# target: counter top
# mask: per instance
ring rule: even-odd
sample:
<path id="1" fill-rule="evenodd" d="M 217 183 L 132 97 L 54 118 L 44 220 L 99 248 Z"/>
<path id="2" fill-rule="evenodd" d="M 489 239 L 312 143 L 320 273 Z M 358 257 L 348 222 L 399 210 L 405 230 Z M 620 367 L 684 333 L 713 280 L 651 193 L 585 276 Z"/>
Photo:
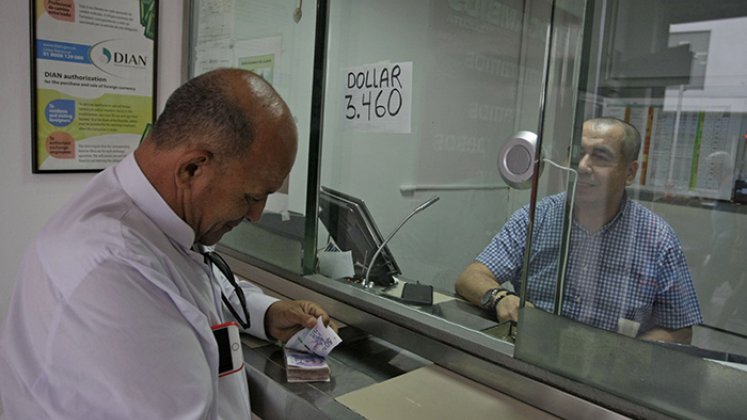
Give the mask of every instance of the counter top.
<path id="1" fill-rule="evenodd" d="M 285 374 L 282 349 L 276 345 L 248 337 L 242 337 L 253 412 L 261 418 L 270 419 L 278 418 L 311 420 L 320 419 L 391 419 L 395 418 L 430 419 L 453 417 L 450 413 L 458 413 L 468 418 L 499 417 L 518 419 L 541 419 L 554 418 L 547 413 L 456 374 L 414 354 L 350 327 L 342 327 L 339 332 L 344 341 L 328 357 L 332 378 L 330 382 L 303 383 L 287 383 Z"/>

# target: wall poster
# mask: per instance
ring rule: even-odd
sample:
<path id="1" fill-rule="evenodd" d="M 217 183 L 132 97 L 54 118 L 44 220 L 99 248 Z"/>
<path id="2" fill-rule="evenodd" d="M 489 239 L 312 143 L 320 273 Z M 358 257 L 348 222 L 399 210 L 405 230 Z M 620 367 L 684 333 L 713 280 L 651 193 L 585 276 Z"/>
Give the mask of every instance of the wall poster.
<path id="1" fill-rule="evenodd" d="M 101 170 L 118 162 L 137 147 L 145 130 L 155 120 L 156 57 L 158 0 L 31 0 L 31 35 L 33 172 L 84 172 Z"/>

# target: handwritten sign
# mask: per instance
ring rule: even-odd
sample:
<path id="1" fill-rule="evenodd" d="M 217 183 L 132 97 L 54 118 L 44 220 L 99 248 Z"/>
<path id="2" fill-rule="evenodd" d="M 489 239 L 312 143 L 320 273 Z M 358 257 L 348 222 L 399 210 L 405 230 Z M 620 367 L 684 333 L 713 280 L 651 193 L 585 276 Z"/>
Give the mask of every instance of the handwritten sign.
<path id="1" fill-rule="evenodd" d="M 344 128 L 354 131 L 371 132 L 411 133 L 412 73 L 412 62 L 400 63 L 376 63 L 345 70 L 344 109 Z"/>

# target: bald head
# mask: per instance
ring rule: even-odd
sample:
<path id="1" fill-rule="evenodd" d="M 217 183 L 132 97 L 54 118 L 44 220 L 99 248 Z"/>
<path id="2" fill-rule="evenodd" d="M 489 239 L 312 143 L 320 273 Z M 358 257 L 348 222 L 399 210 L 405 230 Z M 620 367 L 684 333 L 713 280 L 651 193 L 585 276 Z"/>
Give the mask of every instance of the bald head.
<path id="1" fill-rule="evenodd" d="M 286 104 L 270 84 L 252 72 L 239 69 L 219 69 L 204 74 L 192 79 L 177 89 L 168 100 L 163 111 L 154 125 L 152 134 L 148 140 L 159 150 L 169 150 L 177 147 L 190 145 L 206 147 L 219 156 L 237 157 L 245 155 L 257 137 L 257 127 L 267 120 L 276 122 L 285 119 L 292 123 L 291 114 Z M 283 136 L 273 139 L 280 141 L 296 141 Z M 295 148 L 295 143 L 276 146 Z"/>
<path id="2" fill-rule="evenodd" d="M 260 77 L 250 72 L 238 69 L 219 69 L 194 78 L 175 91 L 169 99 L 151 134 L 134 152 L 135 158 L 143 173 L 170 208 L 194 230 L 196 242 L 208 245 L 216 243 L 222 236 L 245 220 L 255 221 L 260 218 L 268 196 L 279 189 L 288 175 L 294 162 L 297 144 L 297 134 L 295 124 L 288 107 L 273 88 Z"/>

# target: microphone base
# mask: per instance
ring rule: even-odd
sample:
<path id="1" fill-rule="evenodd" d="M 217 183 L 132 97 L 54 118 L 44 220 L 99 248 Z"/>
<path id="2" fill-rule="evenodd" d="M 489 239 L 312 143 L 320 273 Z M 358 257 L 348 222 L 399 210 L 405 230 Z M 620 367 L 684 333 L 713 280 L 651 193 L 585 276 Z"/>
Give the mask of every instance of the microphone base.
<path id="1" fill-rule="evenodd" d="M 405 302 L 425 306 L 429 306 L 433 304 L 433 287 L 430 285 L 425 285 L 417 283 L 405 283 L 402 291 L 401 300 Z"/>

